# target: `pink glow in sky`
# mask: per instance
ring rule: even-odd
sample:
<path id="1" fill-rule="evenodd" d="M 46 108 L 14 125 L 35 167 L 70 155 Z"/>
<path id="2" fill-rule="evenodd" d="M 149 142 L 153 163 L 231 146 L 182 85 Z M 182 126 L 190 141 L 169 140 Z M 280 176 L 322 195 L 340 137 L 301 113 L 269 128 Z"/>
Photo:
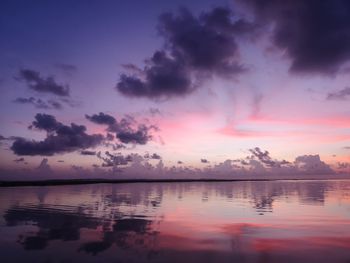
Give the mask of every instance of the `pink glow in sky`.
<path id="1" fill-rule="evenodd" d="M 350 89 L 349 84 L 350 48 L 350 7 L 346 1 L 326 1 L 314 8 L 313 3 L 300 4 L 305 1 L 288 1 L 284 5 L 274 1 L 267 1 L 262 8 L 258 1 L 185 1 L 177 1 L 145 4 L 134 1 L 127 3 L 99 3 L 95 0 L 89 6 L 78 2 L 72 7 L 65 2 L 52 4 L 39 2 L 30 4 L 6 3 L 0 12 L 2 19 L 0 30 L 4 39 L 0 44 L 0 87 L 1 91 L 0 132 L 0 179 L 19 179 L 27 173 L 26 180 L 36 173 L 45 180 L 38 170 L 49 169 L 59 178 L 83 171 L 90 176 L 119 176 L 122 171 L 131 176 L 143 170 L 172 175 L 202 176 L 220 171 L 227 176 L 231 175 L 288 174 L 350 174 Z M 289 20 L 281 14 L 290 13 Z"/>

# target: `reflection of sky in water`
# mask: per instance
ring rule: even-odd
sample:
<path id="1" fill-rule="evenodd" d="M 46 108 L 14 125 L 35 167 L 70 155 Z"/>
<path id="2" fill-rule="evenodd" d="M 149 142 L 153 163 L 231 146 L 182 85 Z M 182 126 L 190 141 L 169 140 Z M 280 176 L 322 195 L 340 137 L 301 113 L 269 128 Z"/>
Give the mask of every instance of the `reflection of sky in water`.
<path id="1" fill-rule="evenodd" d="M 71 262 L 76 260 L 110 262 L 120 261 L 125 262 L 174 262 L 186 259 L 186 262 L 230 262 L 234 261 L 245 262 L 308 262 L 350 262 L 350 181 L 272 181 L 268 182 L 169 183 L 142 183 L 110 185 L 106 184 L 65 186 L 2 188 L 0 194 L 1 201 L 0 238 L 0 257 L 7 262 Z"/>

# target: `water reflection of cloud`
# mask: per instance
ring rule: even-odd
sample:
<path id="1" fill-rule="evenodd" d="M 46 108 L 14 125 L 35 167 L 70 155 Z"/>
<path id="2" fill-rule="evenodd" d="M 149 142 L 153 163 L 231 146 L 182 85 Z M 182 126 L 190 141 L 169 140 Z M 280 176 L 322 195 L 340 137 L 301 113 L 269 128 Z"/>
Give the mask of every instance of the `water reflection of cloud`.
<path id="1" fill-rule="evenodd" d="M 57 248 L 72 247 L 68 257 L 88 257 L 95 256 L 96 260 L 102 257 L 112 260 L 128 260 L 132 262 L 160 261 L 174 262 L 189 256 L 188 262 L 205 262 L 212 261 L 279 262 L 286 259 L 285 255 L 292 253 L 299 248 L 306 257 L 311 257 L 302 246 L 317 251 L 339 251 L 339 255 L 348 255 L 350 231 L 350 221 L 346 214 L 346 207 L 338 206 L 332 210 L 337 216 L 329 214 L 329 201 L 335 198 L 345 198 L 350 182 L 324 181 L 273 181 L 274 182 L 200 183 L 185 183 L 98 185 L 46 187 L 44 193 L 40 187 L 4 189 L 0 195 L 3 200 L 12 200 L 12 204 L 4 210 L 3 215 L 6 225 L 4 229 L 16 228 L 16 239 L 23 249 L 54 254 Z M 339 203 L 343 205 L 348 207 L 348 203 Z M 39 198 L 35 198 L 36 189 Z M 335 260 L 344 257 L 338 256 Z"/>

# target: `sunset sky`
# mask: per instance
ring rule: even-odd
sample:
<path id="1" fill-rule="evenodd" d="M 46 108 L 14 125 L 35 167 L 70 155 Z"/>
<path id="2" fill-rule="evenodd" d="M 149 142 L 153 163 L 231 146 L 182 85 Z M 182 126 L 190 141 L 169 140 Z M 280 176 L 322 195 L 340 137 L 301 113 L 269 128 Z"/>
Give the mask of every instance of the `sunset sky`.
<path id="1" fill-rule="evenodd" d="M 306 1 L 296 0 L 176 1 L 5 1 L 0 5 L 0 106 L 0 179 L 40 179 L 88 174 L 92 177 L 117 176 L 131 169 L 130 175 L 146 170 L 167 172 L 171 174 L 216 173 L 252 173 L 257 176 L 261 173 L 302 173 L 329 174 L 350 171 L 350 2 L 345 0 Z"/>

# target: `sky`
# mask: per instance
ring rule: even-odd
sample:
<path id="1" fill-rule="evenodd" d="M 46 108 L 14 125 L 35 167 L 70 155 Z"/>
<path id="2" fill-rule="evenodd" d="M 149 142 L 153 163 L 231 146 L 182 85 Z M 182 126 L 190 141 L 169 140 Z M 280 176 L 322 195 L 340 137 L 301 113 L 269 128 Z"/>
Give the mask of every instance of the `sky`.
<path id="1" fill-rule="evenodd" d="M 0 179 L 20 180 L 87 177 L 92 178 L 215 177 L 249 176 L 253 177 L 286 175 L 290 176 L 336 174 L 350 174 L 350 88 L 349 83 L 350 63 L 350 2 L 345 0 L 308 1 L 304 0 L 190 1 L 39 1 L 2 0 L 0 11 L 0 122 Z"/>

